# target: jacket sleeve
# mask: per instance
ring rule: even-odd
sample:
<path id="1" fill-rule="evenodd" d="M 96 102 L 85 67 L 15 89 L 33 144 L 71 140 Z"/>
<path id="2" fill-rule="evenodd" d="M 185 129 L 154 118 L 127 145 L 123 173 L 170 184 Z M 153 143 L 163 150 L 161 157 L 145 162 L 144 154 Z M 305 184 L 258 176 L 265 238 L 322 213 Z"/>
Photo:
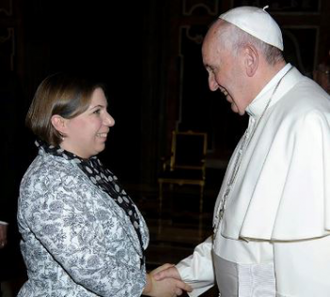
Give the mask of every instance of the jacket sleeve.
<path id="1" fill-rule="evenodd" d="M 214 269 L 212 255 L 212 235 L 203 242 L 197 246 L 194 250 L 193 254 L 179 262 L 176 266 L 183 281 L 190 285 L 194 289 L 188 296 L 194 297 L 200 295 L 209 289 L 214 286 Z"/>

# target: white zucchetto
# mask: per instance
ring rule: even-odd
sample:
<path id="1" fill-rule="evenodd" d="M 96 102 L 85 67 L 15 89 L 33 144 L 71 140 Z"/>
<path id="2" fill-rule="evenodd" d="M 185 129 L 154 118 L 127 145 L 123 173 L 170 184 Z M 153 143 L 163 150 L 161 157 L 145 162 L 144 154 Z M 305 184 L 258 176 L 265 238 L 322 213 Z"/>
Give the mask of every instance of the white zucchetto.
<path id="1" fill-rule="evenodd" d="M 266 43 L 278 48 L 282 51 L 284 50 L 282 35 L 281 30 L 276 22 L 265 9 L 269 7 L 267 6 L 262 9 L 255 7 L 247 6 L 243 6 L 234 8 L 220 15 L 219 18 L 224 20 L 236 26 L 242 30 L 246 32 L 260 40 Z"/>

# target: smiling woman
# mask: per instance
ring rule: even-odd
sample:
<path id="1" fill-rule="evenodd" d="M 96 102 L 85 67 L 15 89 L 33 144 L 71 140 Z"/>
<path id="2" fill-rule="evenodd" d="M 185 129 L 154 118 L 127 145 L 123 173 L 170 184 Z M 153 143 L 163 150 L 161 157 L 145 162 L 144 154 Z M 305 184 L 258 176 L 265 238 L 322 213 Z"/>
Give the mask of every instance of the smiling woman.
<path id="1" fill-rule="evenodd" d="M 70 297 L 87 296 L 139 296 L 143 293 L 148 296 L 173 296 L 185 288 L 185 284 L 177 280 L 168 280 L 156 283 L 151 274 L 147 274 L 144 255 L 149 241 L 148 229 L 142 216 L 135 204 L 118 182 L 117 178 L 109 169 L 105 168 L 96 155 L 104 150 L 108 134 L 115 121 L 106 109 L 108 105 L 103 85 L 64 74 L 56 74 L 46 78 L 38 88 L 26 118 L 26 124 L 36 136 L 39 153 L 26 172 L 21 183 L 18 207 L 18 218 L 19 230 L 22 236 L 21 247 L 29 278 L 17 296 L 65 296 Z M 161 292 L 171 289 L 172 295 L 165 295 Z"/>
<path id="2" fill-rule="evenodd" d="M 57 114 L 52 116 L 51 121 L 56 130 L 60 133 L 62 138 L 61 147 L 66 150 L 72 152 L 81 157 L 87 159 L 99 153 L 104 150 L 108 132 L 110 127 L 112 127 L 115 123 L 114 119 L 107 111 L 107 101 L 103 89 L 99 87 L 93 91 L 90 104 L 86 111 L 71 119 L 67 119 Z"/>

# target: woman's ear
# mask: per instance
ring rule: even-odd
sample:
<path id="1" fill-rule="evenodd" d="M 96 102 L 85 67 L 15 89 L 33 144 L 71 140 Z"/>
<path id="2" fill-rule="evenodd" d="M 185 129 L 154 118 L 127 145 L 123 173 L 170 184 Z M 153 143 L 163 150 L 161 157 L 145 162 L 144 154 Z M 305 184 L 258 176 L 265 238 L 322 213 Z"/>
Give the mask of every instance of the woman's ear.
<path id="1" fill-rule="evenodd" d="M 62 117 L 59 115 L 53 115 L 51 118 L 51 122 L 53 126 L 61 135 L 65 135 L 66 127 L 66 119 Z"/>
<path id="2" fill-rule="evenodd" d="M 245 49 L 245 64 L 246 74 L 250 77 L 252 77 L 256 72 L 258 68 L 259 64 L 259 54 L 257 50 L 254 46 L 248 45 Z"/>

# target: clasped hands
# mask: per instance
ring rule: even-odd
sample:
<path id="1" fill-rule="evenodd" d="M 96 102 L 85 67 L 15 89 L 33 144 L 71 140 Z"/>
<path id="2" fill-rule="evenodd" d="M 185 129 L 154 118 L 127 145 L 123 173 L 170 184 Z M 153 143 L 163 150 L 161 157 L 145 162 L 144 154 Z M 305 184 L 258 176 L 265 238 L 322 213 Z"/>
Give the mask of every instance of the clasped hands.
<path id="1" fill-rule="evenodd" d="M 147 296 L 160 297 L 173 297 L 182 295 L 183 291 L 191 292 L 192 288 L 187 284 L 182 281 L 177 269 L 174 264 L 164 264 L 147 274 L 147 283 L 145 288 L 143 294 Z"/>

